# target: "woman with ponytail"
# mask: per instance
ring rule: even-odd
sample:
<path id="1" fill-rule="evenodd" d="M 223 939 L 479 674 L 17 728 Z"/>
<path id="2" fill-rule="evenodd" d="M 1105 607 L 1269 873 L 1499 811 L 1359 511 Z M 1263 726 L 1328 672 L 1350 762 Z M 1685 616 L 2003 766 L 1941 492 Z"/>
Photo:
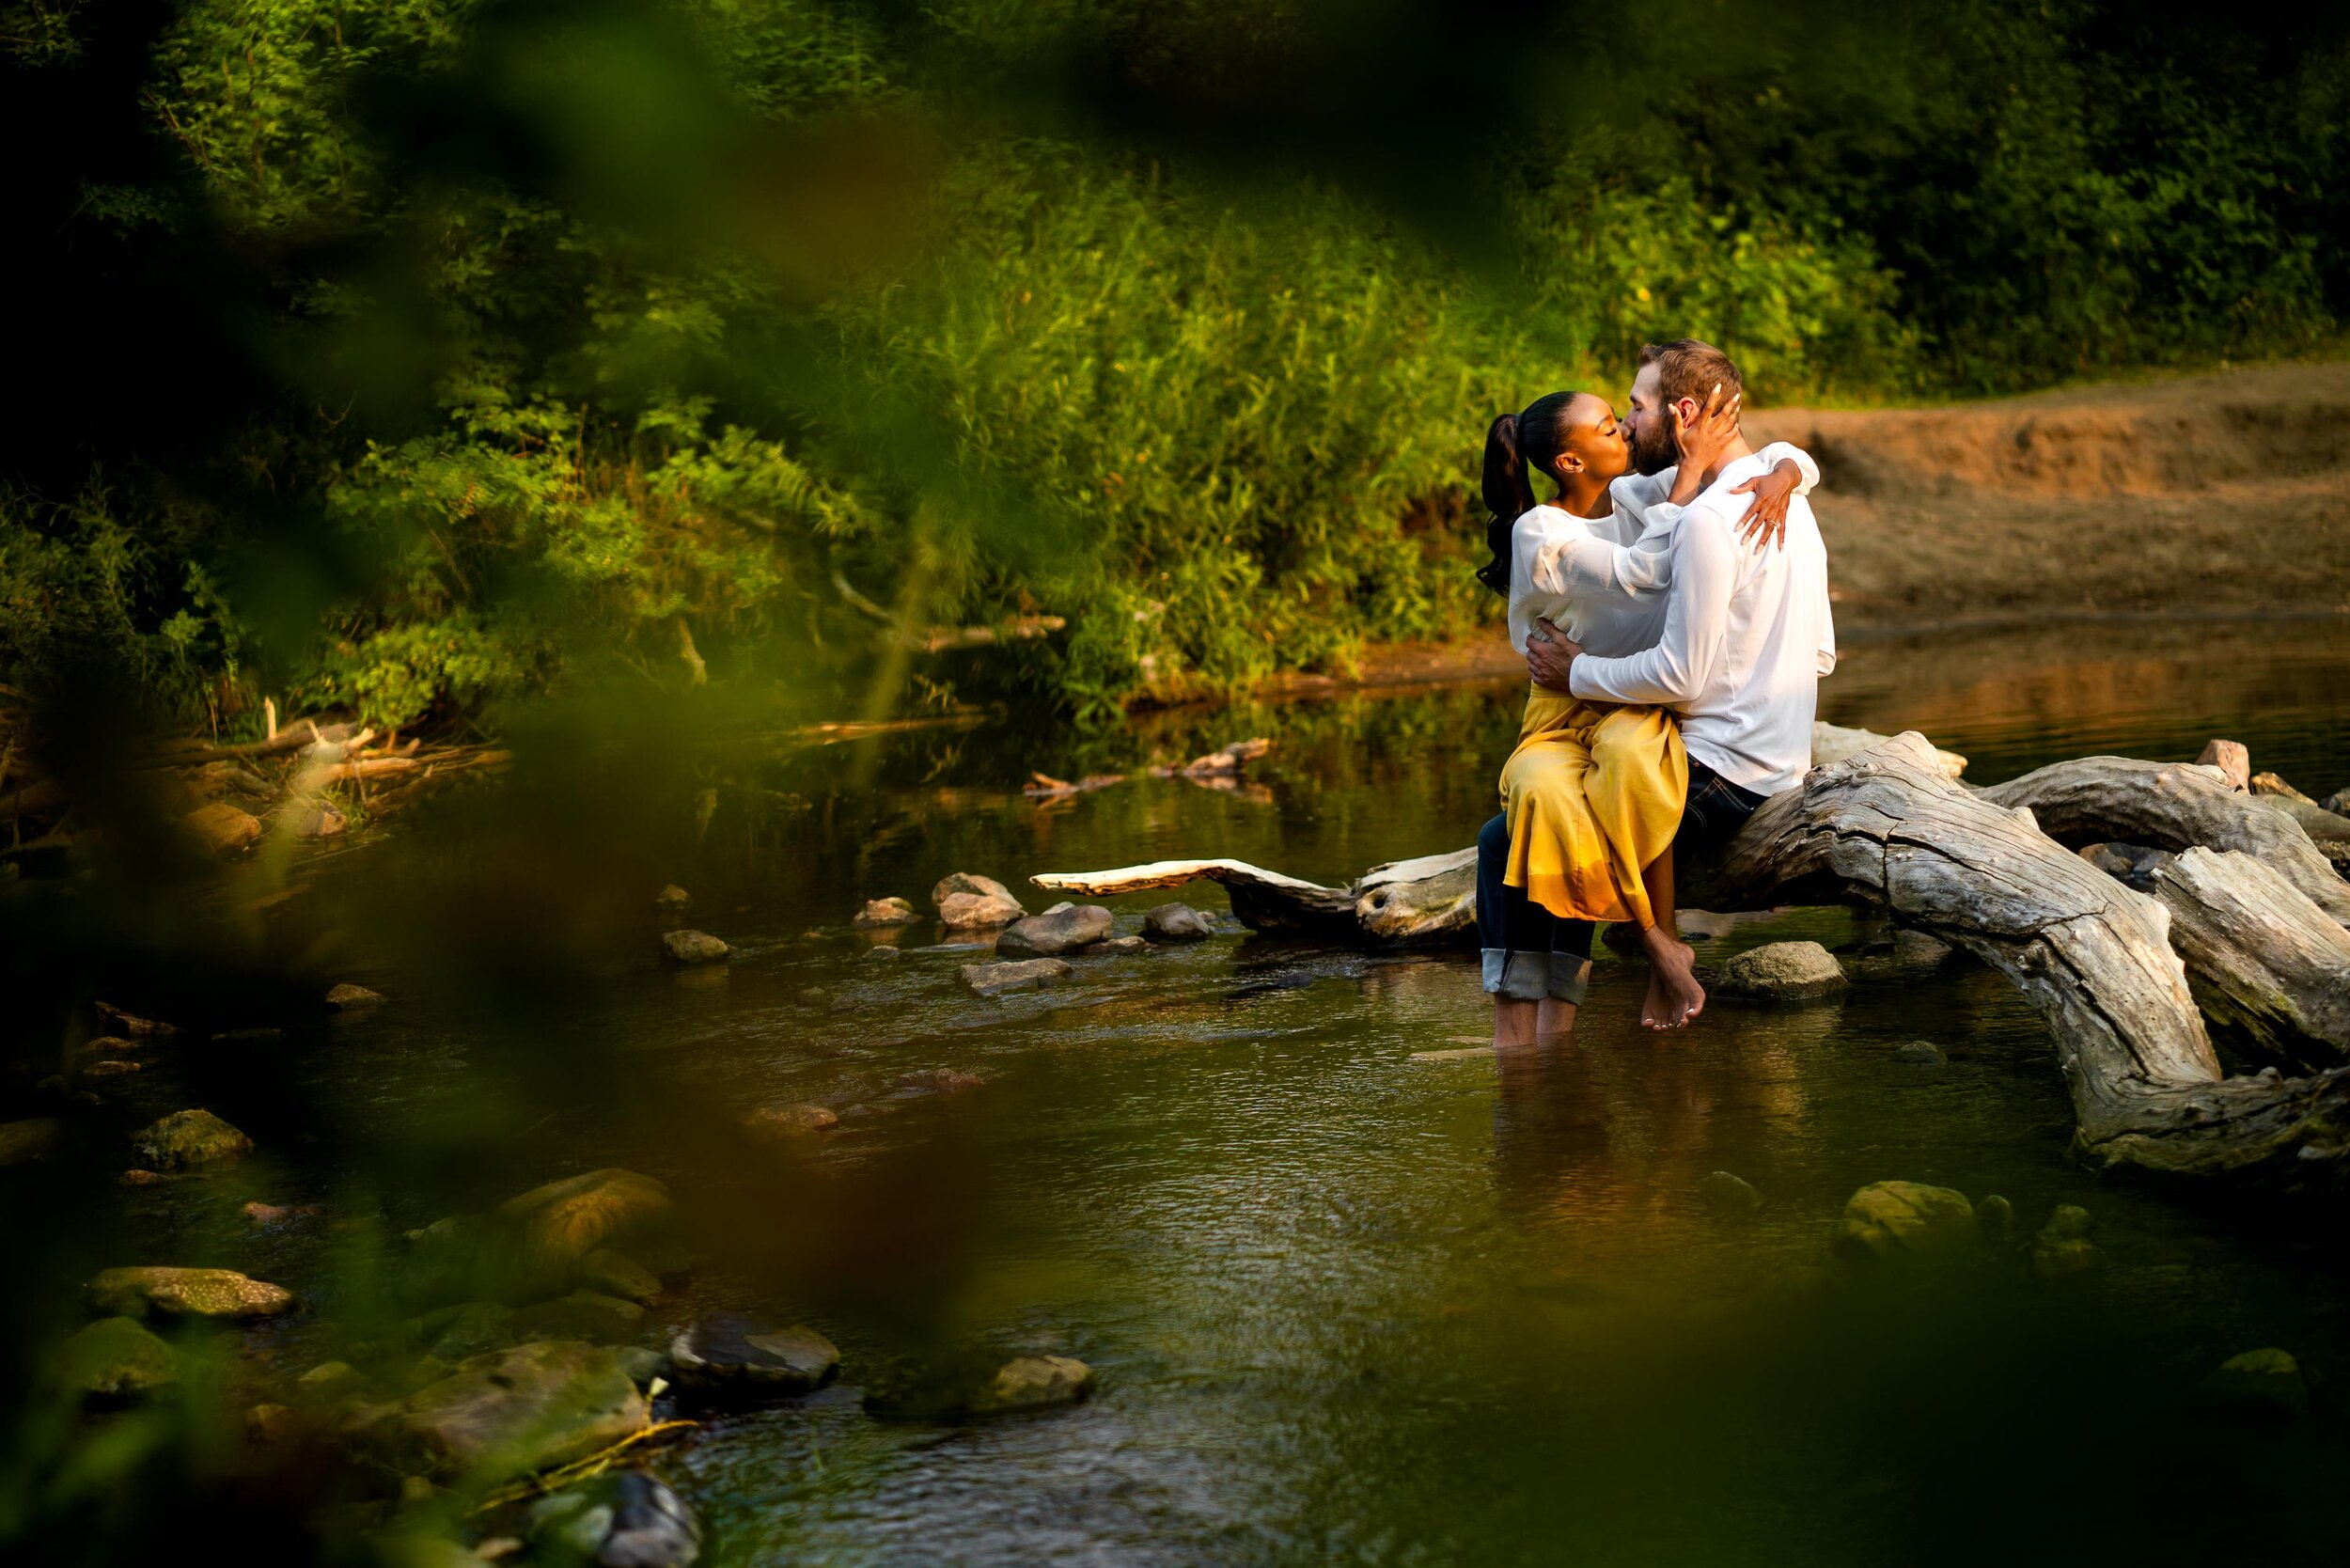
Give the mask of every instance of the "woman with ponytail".
<path id="1" fill-rule="evenodd" d="M 1689 772 L 1675 716 L 1662 709 L 1597 702 L 1531 686 L 1518 745 L 1500 774 L 1503 812 L 1485 831 L 1506 833 L 1506 854 L 1482 844 L 1478 910 L 1487 990 L 1497 996 L 1496 1043 L 1569 1030 L 1588 978 L 1593 921 L 1624 921 L 1637 926 L 1653 964 L 1643 1024 L 1675 1028 L 1697 1015 L 1705 999 L 1674 926 L 1672 843 L 1683 819 Z M 1539 619 L 1561 627 L 1588 653 L 1619 657 L 1654 645 L 1662 629 L 1672 540 L 1682 509 L 1671 503 L 1678 470 L 1633 476 L 1627 433 L 1606 400 L 1589 393 L 1555 392 L 1489 427 L 1481 475 L 1492 558 L 1476 575 L 1507 600 L 1510 638 L 1523 655 Z M 1787 496 L 1816 484 L 1818 473 L 1806 454 L 1781 443 L 1761 454 L 1778 463 L 1749 484 L 1757 516 L 1784 529 Z M 1731 395 L 1678 431 L 1680 471 L 1701 475 L 1738 434 L 1738 396 Z M 1557 492 L 1545 504 L 1533 492 L 1537 474 Z M 1498 886 L 1486 886 L 1495 866 L 1505 869 Z"/>

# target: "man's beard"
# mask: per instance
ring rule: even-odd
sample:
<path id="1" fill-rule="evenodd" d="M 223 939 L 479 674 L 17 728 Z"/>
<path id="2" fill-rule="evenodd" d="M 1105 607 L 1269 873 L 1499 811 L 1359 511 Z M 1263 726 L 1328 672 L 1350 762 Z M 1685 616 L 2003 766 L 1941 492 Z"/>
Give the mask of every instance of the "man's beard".
<path id="1" fill-rule="evenodd" d="M 1630 446 L 1630 456 L 1636 471 L 1644 476 L 1653 476 L 1676 464 L 1679 459 L 1678 448 L 1663 419 L 1644 423 L 1636 429 Z"/>

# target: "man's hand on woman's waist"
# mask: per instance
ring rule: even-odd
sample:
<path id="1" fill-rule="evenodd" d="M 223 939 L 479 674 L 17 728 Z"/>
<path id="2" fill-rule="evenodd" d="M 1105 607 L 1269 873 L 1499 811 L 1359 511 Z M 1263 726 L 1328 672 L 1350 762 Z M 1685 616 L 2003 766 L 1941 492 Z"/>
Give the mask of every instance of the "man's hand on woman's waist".
<path id="1" fill-rule="evenodd" d="M 1574 695 L 1568 681 L 1574 661 L 1584 651 L 1548 619 L 1537 617 L 1529 632 L 1527 657 L 1530 675 L 1534 684 L 1566 695 Z"/>

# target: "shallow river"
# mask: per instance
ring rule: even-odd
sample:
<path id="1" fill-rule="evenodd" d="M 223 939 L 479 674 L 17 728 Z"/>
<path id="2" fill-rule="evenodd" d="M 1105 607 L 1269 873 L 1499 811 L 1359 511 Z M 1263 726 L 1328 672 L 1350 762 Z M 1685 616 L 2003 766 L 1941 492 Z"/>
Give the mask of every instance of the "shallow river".
<path id="1" fill-rule="evenodd" d="M 2250 1423 L 2196 1400 L 2202 1374 L 2240 1350 L 2282 1345 L 2321 1374 L 2350 1372 L 2340 1248 L 2322 1215 L 2091 1176 L 2067 1158 L 2072 1116 L 2043 1027 L 1998 976 L 1964 961 L 1919 972 L 1856 950 L 1867 932 L 1844 912 L 1785 912 L 1702 944 L 1700 961 L 1794 933 L 1846 946 L 1857 983 L 1841 1004 L 1783 1011 L 1716 1005 L 1688 1035 L 1660 1041 L 1633 1027 L 1644 971 L 1604 952 L 1573 1044 L 1497 1061 L 1472 956 L 1357 954 L 1246 936 L 1211 886 L 1114 902 L 1121 931 L 1172 895 L 1219 913 L 1224 933 L 1196 947 L 1084 961 L 1066 989 L 986 1003 L 957 987 L 954 950 L 868 960 L 845 917 L 867 896 L 913 898 L 956 869 L 1001 877 L 1219 853 L 1322 881 L 1467 842 L 1487 812 L 1521 693 L 1505 682 L 1172 715 L 1092 747 L 1016 727 L 892 734 L 726 772 L 699 856 L 676 862 L 700 926 L 737 945 L 725 972 L 675 974 L 631 956 L 580 983 L 593 1005 L 502 1026 L 420 999 L 388 956 L 355 971 L 396 1001 L 279 1058 L 340 1120 L 292 1138 L 286 1089 L 226 1066 L 178 1089 L 296 1154 L 246 1179 L 273 1200 L 358 1205 L 335 1149 L 446 1149 L 429 1183 L 383 1200 L 397 1227 L 595 1164 L 622 1163 L 669 1178 L 709 1221 L 705 1264 L 660 1316 L 731 1302 L 803 1317 L 842 1346 L 848 1397 L 718 1420 L 655 1460 L 705 1517 L 719 1563 L 1852 1563 L 2074 1560 L 2339 1561 L 2350 1444 L 2336 1400 L 2298 1423 Z M 2089 750 L 2178 759 L 2222 733 L 2313 795 L 2350 782 L 2350 633 L 2318 621 L 2184 631 L 2125 626 L 1857 643 L 1824 691 L 1824 717 L 1883 729 L 1920 727 L 1987 782 Z M 1968 1264 L 1916 1278 L 1834 1266 L 1827 1244 L 1846 1196 L 1888 1177 L 2008 1197 L 2019 1230 Z M 1098 1397 L 1068 1410 L 972 1424 L 940 1413 L 948 1390 L 1019 1349 L 1080 1356 L 1100 1373 Z M 1015 793 L 1031 766 L 1066 776 L 1257 734 L 1277 744 L 1243 792 L 1145 779 L 1042 808 Z M 348 1271 L 321 1234 L 246 1238 L 160 1196 L 133 1220 L 330 1298 Z M 744 1110 L 789 1100 L 836 1106 L 844 1121 L 806 1152 L 768 1152 L 731 1131 Z M 2060 1201 L 2092 1210 L 2104 1269 L 2039 1279 L 2028 1241 Z M 1709 1212 L 1697 1184 L 1733 1171 L 1764 1196 L 1749 1215 Z M 914 1094 L 898 1075 L 943 1066 L 986 1080 L 960 1094 Z M 1921 1038 L 1948 1051 L 1946 1068 L 1904 1065 L 1895 1049 Z"/>

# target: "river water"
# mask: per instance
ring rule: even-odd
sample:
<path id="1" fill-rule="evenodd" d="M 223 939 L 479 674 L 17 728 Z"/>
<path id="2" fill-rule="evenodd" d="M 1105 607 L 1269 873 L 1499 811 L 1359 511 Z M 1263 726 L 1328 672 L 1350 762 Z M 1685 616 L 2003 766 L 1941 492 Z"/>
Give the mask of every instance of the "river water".
<path id="1" fill-rule="evenodd" d="M 1493 682 L 1164 715 L 1104 741 L 1009 725 L 902 732 L 794 754 L 756 748 L 712 772 L 700 849 L 670 862 L 697 898 L 692 922 L 737 946 L 724 971 L 672 973 L 651 962 L 652 917 L 544 1018 L 485 1018 L 433 996 L 364 941 L 345 967 L 395 1001 L 271 1058 L 303 1089 L 225 1066 L 173 1088 L 295 1152 L 219 1196 L 384 1209 L 394 1230 L 575 1169 L 622 1163 L 669 1179 L 702 1220 L 703 1264 L 655 1318 L 735 1304 L 813 1323 L 842 1347 L 844 1396 L 713 1420 L 652 1461 L 702 1513 L 718 1563 L 1868 1563 L 2070 1559 L 2340 1560 L 2350 1435 L 2325 1390 L 2307 1419 L 2264 1423 L 2208 1407 L 2195 1387 L 2224 1357 L 2277 1344 L 2323 1375 L 2350 1370 L 2340 1249 L 2327 1220 L 2269 1200 L 2098 1179 L 2067 1158 L 2072 1118 L 2044 1027 L 1998 976 L 1966 962 L 1903 969 L 1843 911 L 1793 911 L 1738 925 L 1700 947 L 1700 962 L 1795 934 L 1845 948 L 1856 984 L 1839 1004 L 1782 1011 L 1716 1004 L 1687 1035 L 1659 1040 L 1634 1027 L 1644 970 L 1604 952 L 1573 1043 L 1497 1059 L 1472 954 L 1363 954 L 1246 935 L 1211 886 L 1112 901 L 1122 932 L 1168 896 L 1220 914 L 1222 933 L 1197 946 L 1081 960 L 1073 984 L 1037 996 L 975 1000 L 927 928 L 897 960 L 869 958 L 845 918 L 865 897 L 926 895 L 951 870 L 1002 878 L 1214 854 L 1334 883 L 1380 861 L 1462 847 L 1487 813 L 1522 692 Z M 1888 730 L 1913 726 L 1970 758 L 1978 783 L 2091 750 L 2177 759 L 2225 734 L 2313 795 L 2350 781 L 2350 632 L 2318 622 L 1998 632 L 1856 643 L 1823 693 L 1823 717 Z M 1827 1243 L 1853 1190 L 1892 1177 L 2012 1200 L 2018 1233 L 1925 1275 L 1836 1265 Z M 180 1197 L 135 1200 L 129 1230 L 294 1283 L 330 1314 L 351 1269 L 329 1230 L 249 1236 Z M 1097 1397 L 1067 1410 L 973 1422 L 954 1418 L 953 1394 L 1010 1353 L 1076 1355 L 1099 1372 Z M 1029 767 L 1065 776 L 1187 754 L 1254 733 L 1276 742 L 1241 792 L 1142 778 L 1042 807 L 1016 793 Z M 2103 1269 L 2041 1279 L 2028 1242 L 2059 1202 L 2092 1210 Z M 839 1128 L 780 1152 L 733 1130 L 751 1107 L 797 1100 L 836 1107 Z M 430 1173 L 389 1194 L 352 1178 L 354 1152 L 397 1148 Z M 1698 1184 L 1715 1170 L 1743 1177 L 1764 1200 L 1748 1215 L 1709 1210 Z M 936 1067 L 978 1074 L 980 1089 L 923 1094 L 897 1079 Z M 322 1351 L 294 1331 L 260 1350 L 293 1369 Z M 1949 1053 L 1940 1069 L 1895 1059 L 1920 1038 Z"/>

